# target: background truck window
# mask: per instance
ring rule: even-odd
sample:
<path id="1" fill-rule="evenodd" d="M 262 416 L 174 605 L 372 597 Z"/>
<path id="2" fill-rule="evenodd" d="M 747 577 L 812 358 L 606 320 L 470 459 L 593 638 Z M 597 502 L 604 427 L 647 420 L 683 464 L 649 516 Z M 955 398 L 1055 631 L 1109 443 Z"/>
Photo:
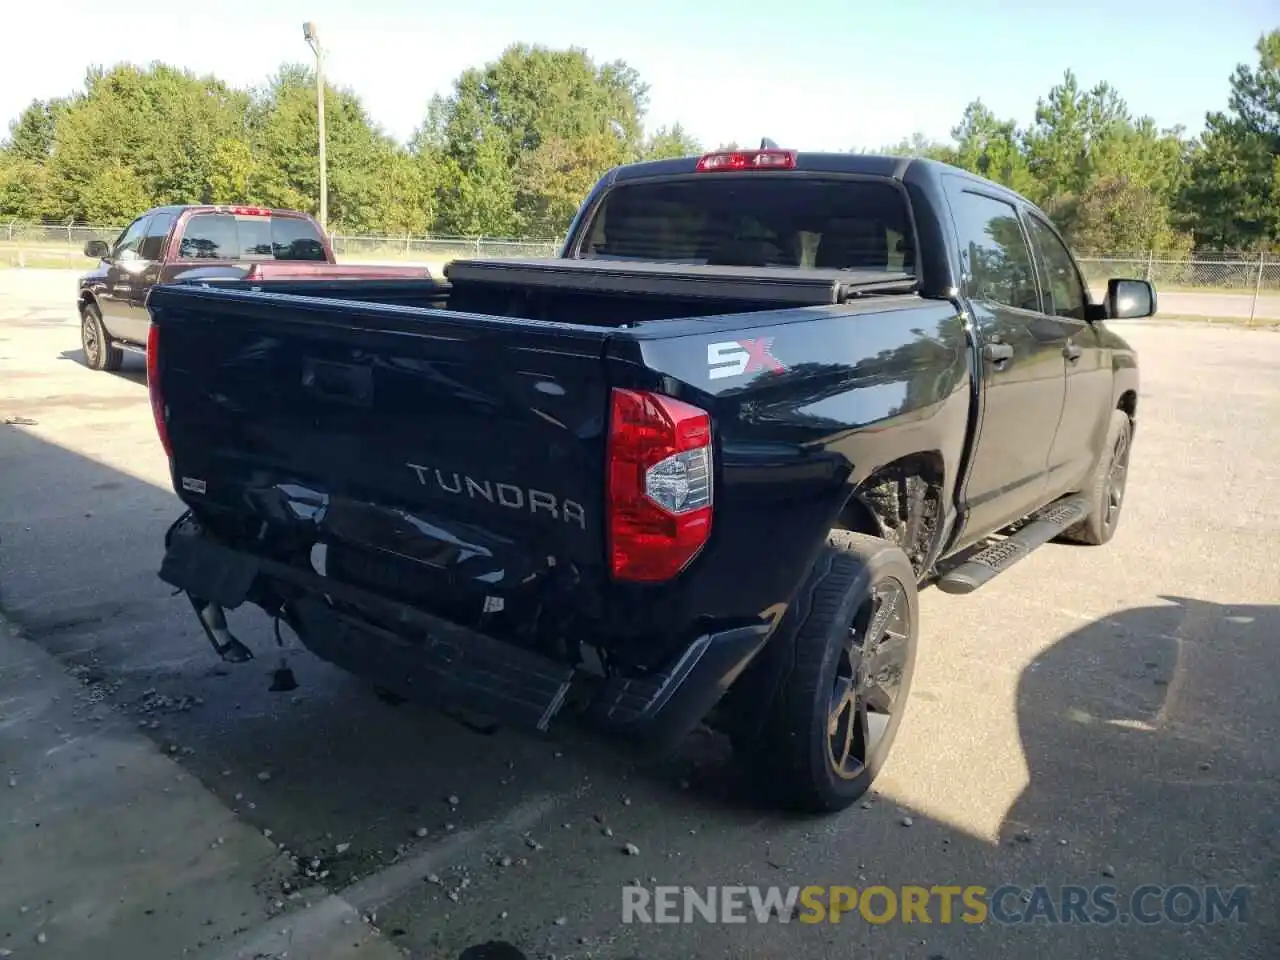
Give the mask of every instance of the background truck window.
<path id="1" fill-rule="evenodd" d="M 189 220 L 183 234 L 178 256 L 186 260 L 249 260 L 326 261 L 325 247 L 317 229 L 309 220 L 283 217 L 239 216 L 228 214 L 197 214 Z"/>
<path id="2" fill-rule="evenodd" d="M 586 259 L 632 259 L 708 265 L 869 270 L 914 273 L 915 265 L 908 214 L 903 196 L 891 183 L 876 181 L 822 180 L 756 173 L 743 175 L 709 174 L 672 182 L 615 185 L 596 210 L 579 256 Z"/>
<path id="3" fill-rule="evenodd" d="M 140 259 L 152 262 L 158 261 L 162 258 L 165 240 L 175 220 L 175 215 L 168 213 L 154 214 L 147 226 L 139 251 Z"/>
<path id="4" fill-rule="evenodd" d="M 112 253 L 113 260 L 124 261 L 138 259 L 138 251 L 142 242 L 148 218 L 145 214 L 136 220 L 126 228 L 118 239 Z"/>

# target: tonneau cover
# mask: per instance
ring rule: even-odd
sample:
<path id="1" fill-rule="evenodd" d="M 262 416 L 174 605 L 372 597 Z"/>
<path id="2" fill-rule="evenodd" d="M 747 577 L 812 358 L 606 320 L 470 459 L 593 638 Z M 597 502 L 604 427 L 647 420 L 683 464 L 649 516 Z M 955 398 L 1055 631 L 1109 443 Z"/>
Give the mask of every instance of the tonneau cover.
<path id="1" fill-rule="evenodd" d="M 908 287 L 916 281 L 910 274 L 869 270 L 863 271 L 692 265 L 670 263 L 603 260 L 541 259 L 500 260 L 468 259 L 448 262 L 443 270 L 451 285 L 473 284 L 503 287 L 535 288 L 622 295 L 668 296 L 682 298 L 758 301 L 779 306 L 819 306 L 843 302 L 853 293 Z"/>

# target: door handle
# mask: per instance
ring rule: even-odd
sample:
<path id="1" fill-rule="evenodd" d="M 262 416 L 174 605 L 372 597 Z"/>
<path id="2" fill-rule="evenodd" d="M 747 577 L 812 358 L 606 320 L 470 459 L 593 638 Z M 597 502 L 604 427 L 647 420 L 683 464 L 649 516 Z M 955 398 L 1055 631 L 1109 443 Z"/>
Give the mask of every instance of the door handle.
<path id="1" fill-rule="evenodd" d="M 1082 348 L 1069 342 L 1063 347 L 1063 355 L 1069 363 L 1074 363 L 1079 360 L 1083 352 Z"/>
<path id="2" fill-rule="evenodd" d="M 983 345 L 983 355 L 985 359 L 997 364 L 1009 361 L 1014 357 L 1014 350 L 1011 345 L 997 342 L 989 342 Z"/>

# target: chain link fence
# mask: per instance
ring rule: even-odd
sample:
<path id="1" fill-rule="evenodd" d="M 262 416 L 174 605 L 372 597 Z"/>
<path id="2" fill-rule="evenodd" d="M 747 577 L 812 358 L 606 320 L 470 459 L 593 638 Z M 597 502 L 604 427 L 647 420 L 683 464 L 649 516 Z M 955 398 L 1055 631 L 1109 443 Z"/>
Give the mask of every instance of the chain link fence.
<path id="1" fill-rule="evenodd" d="M 1149 252 L 1080 257 L 1080 264 L 1096 299 L 1101 297 L 1109 277 L 1129 277 L 1151 280 L 1161 294 L 1244 295 L 1252 300 L 1242 308 L 1245 315 L 1280 315 L 1280 254 L 1197 251 L 1181 258 Z M 542 258 L 557 256 L 563 240 L 474 237 L 359 236 L 336 234 L 331 238 L 339 262 L 394 263 L 424 263 L 436 268 L 449 260 L 467 257 Z M 33 224 L 17 222 L 0 223 L 0 267 L 88 269 L 93 262 L 83 256 L 83 247 L 90 240 L 114 241 L 123 228 L 118 226 Z"/>
<path id="2" fill-rule="evenodd" d="M 34 224 L 18 222 L 0 222 L 0 267 L 64 267 L 85 268 L 94 262 L 82 256 L 84 245 L 91 240 L 101 240 L 111 244 L 119 235 L 123 226 Z"/>
<path id="3" fill-rule="evenodd" d="M 1091 287 L 1104 287 L 1109 277 L 1137 278 L 1152 281 L 1158 289 L 1223 292 L 1227 291 L 1273 293 L 1280 291 L 1280 254 L 1250 254 L 1210 251 L 1197 251 L 1184 258 L 1172 258 L 1159 254 L 1115 255 L 1080 258 L 1080 264 Z"/>
<path id="4" fill-rule="evenodd" d="M 335 234 L 330 237 L 338 261 L 380 263 L 419 263 L 437 264 L 464 257 L 542 258 L 558 256 L 562 240 L 556 238 L 532 239 L 432 236 L 362 236 Z M 95 262 L 83 256 L 83 248 L 91 239 L 112 243 L 123 230 L 123 226 L 33 224 L 17 222 L 0 222 L 0 267 L 59 268 L 87 269 Z"/>

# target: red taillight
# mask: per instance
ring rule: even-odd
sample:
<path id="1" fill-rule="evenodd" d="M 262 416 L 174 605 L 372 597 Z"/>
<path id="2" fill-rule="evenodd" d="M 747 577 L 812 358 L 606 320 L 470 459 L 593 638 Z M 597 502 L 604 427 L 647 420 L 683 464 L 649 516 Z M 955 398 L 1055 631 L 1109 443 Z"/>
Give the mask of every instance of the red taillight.
<path id="1" fill-rule="evenodd" d="M 160 384 L 159 361 L 159 327 L 153 322 L 148 331 L 146 358 L 147 380 L 150 402 L 156 427 L 162 447 L 166 455 L 171 457 L 172 453 L 167 428 L 165 408 Z"/>
<path id="2" fill-rule="evenodd" d="M 234 215 L 239 216 L 259 216 L 263 217 L 271 215 L 271 210 L 267 208 L 235 206 L 230 208 L 230 212 Z"/>
<path id="3" fill-rule="evenodd" d="M 707 542 L 711 531 L 713 494 L 710 415 L 706 411 L 660 394 L 614 388 L 612 392 L 608 452 L 608 546 L 614 579 L 652 583 L 669 579 L 683 570 Z"/>
<path id="4" fill-rule="evenodd" d="M 696 168 L 697 172 L 739 171 L 773 169 L 795 169 L 797 160 L 796 150 L 760 149 L 717 152 L 705 154 L 699 160 Z"/>

